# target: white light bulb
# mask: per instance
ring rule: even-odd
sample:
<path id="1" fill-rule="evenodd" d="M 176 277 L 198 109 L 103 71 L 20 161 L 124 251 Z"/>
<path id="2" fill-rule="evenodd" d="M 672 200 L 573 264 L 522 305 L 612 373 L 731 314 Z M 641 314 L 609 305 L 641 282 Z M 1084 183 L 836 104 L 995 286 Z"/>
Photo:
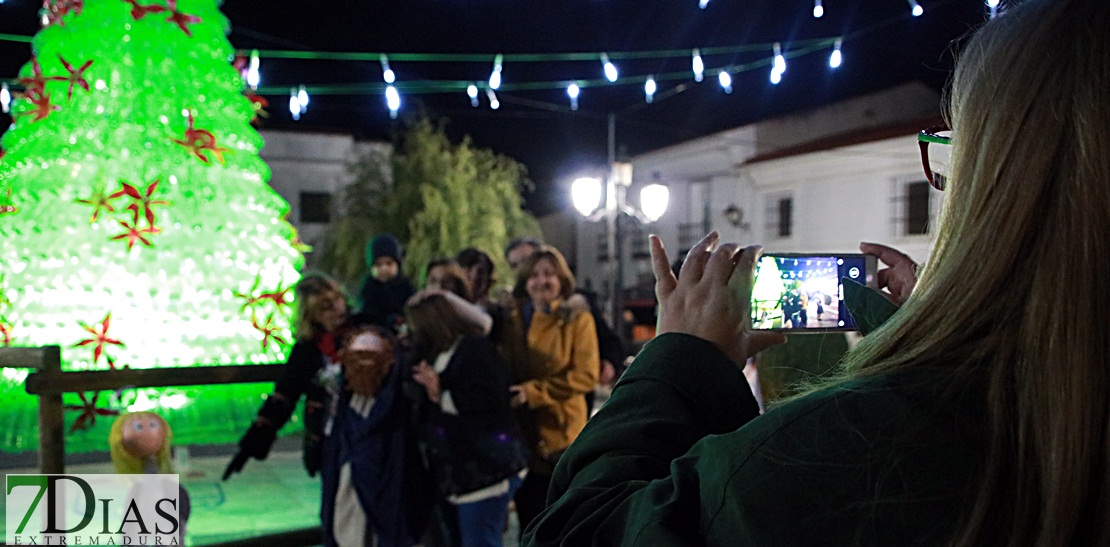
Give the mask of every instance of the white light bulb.
<path id="1" fill-rule="evenodd" d="M 921 5 L 915 0 L 907 0 L 907 1 L 911 8 L 911 13 L 914 17 L 918 17 L 922 15 L 924 11 Z"/>
<path id="2" fill-rule="evenodd" d="M 692 59 L 692 68 L 696 82 L 700 82 L 703 80 L 704 72 L 704 64 L 699 49 L 694 49 Z"/>
<path id="3" fill-rule="evenodd" d="M 588 216 L 596 210 L 601 204 L 602 192 L 602 185 L 600 180 L 596 178 L 578 178 L 572 184 L 571 192 L 572 194 L 572 202 L 576 210 L 583 216 Z"/>
<path id="4" fill-rule="evenodd" d="M 391 68 L 389 64 L 388 58 L 384 53 L 380 57 L 380 62 L 382 70 L 383 75 L 383 79 L 386 83 L 391 84 L 395 82 L 395 75 Z"/>
<path id="5" fill-rule="evenodd" d="M 699 0 L 699 8 L 702 9 L 706 9 L 707 5 L 709 2 L 709 0 Z"/>
<path id="6" fill-rule="evenodd" d="M 824 14 L 824 9 L 822 4 L 822 0 L 815 0 L 813 11 L 813 17 L 817 18 L 821 18 Z"/>
<path id="7" fill-rule="evenodd" d="M 780 43 L 776 42 L 773 47 L 774 54 L 773 71 L 781 74 L 786 72 L 786 61 L 784 56 L 781 51 L 781 47 Z"/>
<path id="8" fill-rule="evenodd" d="M 492 89 L 487 89 L 486 92 L 490 103 L 490 107 L 492 110 L 496 110 L 500 108 L 500 103 L 496 95 Z"/>
<path id="9" fill-rule="evenodd" d="M 502 80 L 501 74 L 503 57 L 501 54 L 496 54 L 494 62 L 494 66 L 489 79 L 489 86 L 491 90 L 496 90 L 500 87 Z"/>
<path id="10" fill-rule="evenodd" d="M 10 111 L 11 97 L 10 91 L 7 83 L 2 83 L 4 84 L 0 84 L 0 109 L 3 113 L 7 113 Z"/>
<path id="11" fill-rule="evenodd" d="M 479 106 L 478 95 L 478 89 L 476 85 L 472 84 L 467 87 L 467 95 L 469 96 L 472 106 L 475 107 Z"/>
<path id="12" fill-rule="evenodd" d="M 390 111 L 390 115 L 392 119 L 396 119 L 401 103 L 401 99 L 398 91 L 393 85 L 389 85 L 386 90 L 385 94 L 388 107 Z"/>
<path id="13" fill-rule="evenodd" d="M 777 85 L 781 82 L 782 78 L 782 73 L 776 70 L 772 70 L 769 79 L 773 85 Z"/>
<path id="14" fill-rule="evenodd" d="M 567 86 L 567 94 L 570 99 L 571 109 L 575 111 L 578 109 L 578 98 L 580 94 L 580 88 L 576 83 L 572 83 Z"/>
<path id="15" fill-rule="evenodd" d="M 306 90 L 305 86 L 301 85 L 298 90 L 297 96 L 298 102 L 302 109 L 302 110 L 306 109 L 309 103 L 309 96 Z"/>
<path id="16" fill-rule="evenodd" d="M 301 113 L 301 106 L 299 101 L 296 95 L 296 90 L 291 90 L 289 102 L 289 109 L 292 116 L 293 120 L 299 120 Z"/>
<path id="17" fill-rule="evenodd" d="M 260 82 L 259 59 L 259 54 L 258 50 L 252 50 L 249 62 L 247 76 L 247 85 L 253 89 L 257 89 Z"/>
<path id="18" fill-rule="evenodd" d="M 652 222 L 657 221 L 665 213 L 669 199 L 669 190 L 665 185 L 659 184 L 651 184 L 641 189 L 641 209 L 646 217 Z"/>
<path id="19" fill-rule="evenodd" d="M 986 2 L 987 6 L 993 8 L 997 8 L 1000 4 L 999 0 L 987 0 Z"/>
<path id="20" fill-rule="evenodd" d="M 651 103 L 653 100 L 653 96 L 657 90 L 657 85 L 652 74 L 652 76 L 649 76 L 644 86 L 645 98 L 647 103 Z"/>
<path id="21" fill-rule="evenodd" d="M 724 89 L 726 93 L 732 93 L 732 79 L 730 75 L 727 71 L 723 70 L 718 74 L 719 85 Z"/>
<path id="22" fill-rule="evenodd" d="M 606 79 L 611 82 L 615 82 L 618 78 L 619 74 L 617 68 L 610 60 L 606 53 L 601 53 L 600 59 L 603 64 L 603 69 Z"/>
<path id="23" fill-rule="evenodd" d="M 834 69 L 839 67 L 842 63 L 842 55 L 841 51 L 842 39 L 837 39 L 834 45 L 834 49 L 829 58 L 829 66 Z"/>

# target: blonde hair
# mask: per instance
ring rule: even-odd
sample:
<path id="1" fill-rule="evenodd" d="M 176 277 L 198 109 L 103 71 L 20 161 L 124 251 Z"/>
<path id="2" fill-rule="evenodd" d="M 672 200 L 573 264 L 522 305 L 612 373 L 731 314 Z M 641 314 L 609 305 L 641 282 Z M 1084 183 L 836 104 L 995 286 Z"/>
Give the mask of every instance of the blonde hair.
<path id="1" fill-rule="evenodd" d="M 1110 261 L 1105 253 L 1110 236 L 1110 6 L 1105 0 L 1033 0 L 1016 7 L 986 25 L 966 46 L 957 67 L 951 94 L 951 117 L 954 139 L 952 171 L 936 245 L 912 296 L 887 325 L 865 338 L 844 364 L 847 375 L 864 376 L 930 365 L 944 371 L 952 391 L 972 380 L 987 386 L 987 457 L 973 507 L 953 541 L 957 544 L 1065 545 L 1078 540 L 1110 544 L 1110 473 L 1107 468 L 1110 427 L 1107 396 L 1110 391 L 1110 338 L 1104 318 L 1110 307 Z"/>
<path id="2" fill-rule="evenodd" d="M 304 342 L 313 340 L 320 331 L 320 325 L 314 321 L 318 305 L 337 297 L 345 297 L 345 292 L 340 284 L 323 274 L 317 273 L 310 273 L 302 277 L 295 287 L 295 296 L 296 310 L 294 320 L 294 336 L 296 340 Z"/>
<path id="3" fill-rule="evenodd" d="M 123 426 L 129 419 L 142 416 L 156 418 L 161 424 L 165 432 L 165 441 L 156 456 L 159 473 L 168 474 L 173 474 L 172 463 L 170 457 L 170 447 L 172 443 L 172 431 L 166 421 L 160 415 L 150 412 L 134 412 L 120 415 L 112 424 L 109 435 L 110 456 L 117 474 L 140 474 L 144 472 L 144 461 L 130 454 L 123 446 Z"/>

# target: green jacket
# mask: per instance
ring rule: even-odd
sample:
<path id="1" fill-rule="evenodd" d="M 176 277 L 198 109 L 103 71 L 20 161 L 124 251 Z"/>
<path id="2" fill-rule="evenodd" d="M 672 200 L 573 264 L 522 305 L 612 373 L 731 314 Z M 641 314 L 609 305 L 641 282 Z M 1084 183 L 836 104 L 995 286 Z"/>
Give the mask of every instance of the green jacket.
<path id="1" fill-rule="evenodd" d="M 984 409 L 983 391 L 974 384 L 946 390 L 943 372 L 932 370 L 860 379 L 794 400 L 761 415 L 739 368 L 708 342 L 688 335 L 665 334 L 650 342 L 622 378 L 609 402 L 589 423 L 558 464 L 549 494 L 549 508 L 526 530 L 525 545 L 922 545 L 944 544 L 958 528 L 962 516 L 968 513 L 982 455 Z"/>

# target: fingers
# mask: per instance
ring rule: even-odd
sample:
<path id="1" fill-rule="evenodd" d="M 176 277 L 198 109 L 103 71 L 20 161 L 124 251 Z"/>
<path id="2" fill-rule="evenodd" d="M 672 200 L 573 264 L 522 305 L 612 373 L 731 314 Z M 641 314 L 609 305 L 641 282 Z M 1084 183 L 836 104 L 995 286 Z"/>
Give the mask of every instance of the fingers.
<path id="1" fill-rule="evenodd" d="M 741 312 L 745 319 L 745 324 L 750 324 L 750 301 L 753 288 L 756 265 L 763 249 L 761 245 L 751 245 L 739 251 L 733 261 L 735 274 L 737 277 L 736 281 L 739 292 L 737 296 Z"/>
<path id="2" fill-rule="evenodd" d="M 885 264 L 893 267 L 903 263 L 916 264 L 909 256 L 896 249 L 880 244 L 863 242 L 860 246 L 860 250 L 865 254 L 873 255 Z"/>
<path id="3" fill-rule="evenodd" d="M 708 234 L 700 241 L 689 250 L 680 272 L 680 278 L 684 286 L 688 286 L 693 285 L 699 282 L 704 274 L 705 267 L 711 255 L 712 250 L 720 238 L 718 232 L 714 231 Z"/>
<path id="4" fill-rule="evenodd" d="M 670 267 L 670 263 L 661 240 L 657 235 L 652 234 L 649 237 L 652 265 L 656 281 L 656 285 L 657 297 L 661 299 L 672 292 L 677 285 L 677 281 Z"/>
<path id="5" fill-rule="evenodd" d="M 786 343 L 787 339 L 781 332 L 767 331 L 750 331 L 748 335 L 748 349 L 747 354 L 750 356 L 755 355 L 768 348 Z"/>
<path id="6" fill-rule="evenodd" d="M 727 285 L 736 268 L 739 255 L 740 245 L 733 243 L 728 243 L 720 246 L 711 254 L 708 260 L 703 277 L 713 283 L 718 283 L 722 285 Z"/>

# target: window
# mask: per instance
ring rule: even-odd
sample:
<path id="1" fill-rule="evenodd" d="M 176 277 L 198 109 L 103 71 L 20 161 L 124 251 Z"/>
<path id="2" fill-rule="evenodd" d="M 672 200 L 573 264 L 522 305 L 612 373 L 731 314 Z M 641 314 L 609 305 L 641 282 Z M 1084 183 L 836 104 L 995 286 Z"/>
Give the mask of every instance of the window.
<path id="1" fill-rule="evenodd" d="M 608 262 L 609 258 L 608 243 L 608 231 L 604 231 L 596 235 L 596 260 L 600 263 Z"/>
<path id="2" fill-rule="evenodd" d="M 905 188 L 904 211 L 904 235 L 923 235 L 928 233 L 930 214 L 930 184 L 926 181 L 917 181 L 906 184 Z"/>
<path id="3" fill-rule="evenodd" d="M 331 214 L 331 194 L 324 192 L 300 192 L 300 221 L 303 223 L 329 223 Z"/>
<path id="4" fill-rule="evenodd" d="M 786 238 L 792 236 L 793 214 L 793 203 L 792 196 L 778 199 L 777 210 L 777 233 L 779 237 Z"/>

